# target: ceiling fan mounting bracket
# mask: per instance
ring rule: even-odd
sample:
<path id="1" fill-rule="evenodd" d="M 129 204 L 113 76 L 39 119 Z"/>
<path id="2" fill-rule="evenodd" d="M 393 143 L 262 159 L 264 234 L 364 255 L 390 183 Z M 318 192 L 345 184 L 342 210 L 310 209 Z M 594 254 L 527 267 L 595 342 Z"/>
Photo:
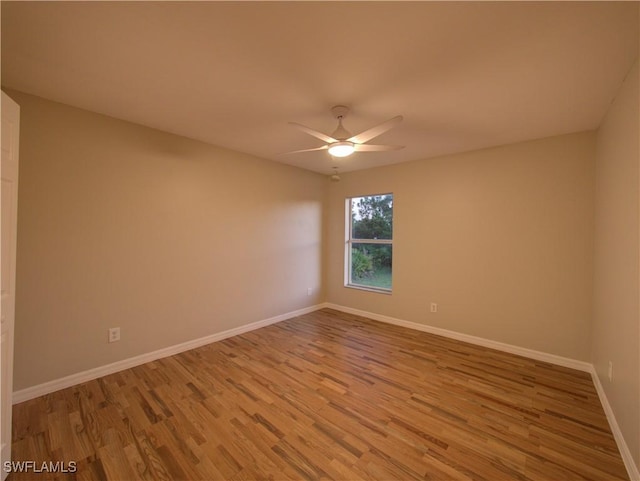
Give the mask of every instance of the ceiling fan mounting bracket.
<path id="1" fill-rule="evenodd" d="M 337 105 L 333 107 L 332 107 L 331 111 L 333 115 L 336 119 L 345 119 L 348 114 L 350 110 L 349 108 L 343 105 Z"/>

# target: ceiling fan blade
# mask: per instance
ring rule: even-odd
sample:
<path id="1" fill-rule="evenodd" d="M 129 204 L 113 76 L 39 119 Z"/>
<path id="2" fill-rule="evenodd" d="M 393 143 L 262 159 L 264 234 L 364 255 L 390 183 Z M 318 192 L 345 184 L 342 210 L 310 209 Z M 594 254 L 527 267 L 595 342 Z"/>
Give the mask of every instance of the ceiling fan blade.
<path id="1" fill-rule="evenodd" d="M 356 152 L 373 152 L 388 151 L 399 150 L 404 148 L 404 146 L 394 145 L 379 145 L 359 144 L 355 144 L 354 147 Z"/>
<path id="2" fill-rule="evenodd" d="M 298 123 L 293 122 L 289 122 L 289 124 L 294 126 L 303 131 L 327 143 L 337 142 L 338 140 L 323 133 L 310 128 Z"/>
<path id="3" fill-rule="evenodd" d="M 327 150 L 328 146 L 326 145 L 321 147 L 315 148 L 298 150 L 294 151 L 287 152 L 279 154 L 277 155 L 286 155 L 299 153 L 315 151 Z"/>
<path id="4" fill-rule="evenodd" d="M 347 140 L 358 144 L 362 144 L 378 136 L 387 131 L 393 127 L 397 124 L 402 121 L 403 117 L 401 116 L 397 116 L 380 124 L 367 130 L 348 139 Z"/>

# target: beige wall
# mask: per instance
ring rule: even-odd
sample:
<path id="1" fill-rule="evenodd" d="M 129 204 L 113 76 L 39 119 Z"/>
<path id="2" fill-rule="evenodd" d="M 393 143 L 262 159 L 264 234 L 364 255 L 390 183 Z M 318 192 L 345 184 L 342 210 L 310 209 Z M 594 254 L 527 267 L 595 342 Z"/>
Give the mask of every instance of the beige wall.
<path id="1" fill-rule="evenodd" d="M 640 152 L 639 71 L 636 63 L 611 106 L 598 132 L 596 162 L 594 317 L 592 359 L 596 370 L 636 464 L 640 466 L 640 274 L 639 266 L 640 196 Z M 613 382 L 608 381 L 608 362 L 613 361 Z"/>
<path id="2" fill-rule="evenodd" d="M 592 273 L 594 133 L 588 132 L 550 138 L 455 155 L 350 173 L 342 176 L 342 182 L 330 184 L 328 210 L 326 279 L 328 301 L 333 303 L 584 361 L 590 360 L 590 341 Z M 394 193 L 394 233 L 393 294 L 387 295 L 343 287 L 344 225 L 344 198 L 352 196 L 387 192 Z M 429 302 L 438 302 L 438 313 L 429 313 Z"/>
<path id="3" fill-rule="evenodd" d="M 21 106 L 21 136 L 14 389 L 18 390 L 88 369 L 316 304 L 325 298 L 321 286 L 323 204 L 326 191 L 326 177 L 15 92 L 9 93 Z M 121 326 L 122 341 L 111 344 L 106 343 L 108 327 Z M 313 296 L 307 296 L 307 287 L 313 287 Z"/>

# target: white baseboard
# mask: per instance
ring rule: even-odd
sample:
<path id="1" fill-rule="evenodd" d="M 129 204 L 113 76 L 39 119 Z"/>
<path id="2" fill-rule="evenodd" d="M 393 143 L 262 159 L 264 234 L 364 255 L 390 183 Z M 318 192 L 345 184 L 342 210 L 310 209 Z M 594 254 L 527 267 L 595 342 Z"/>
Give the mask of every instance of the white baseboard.
<path id="1" fill-rule="evenodd" d="M 617 444 L 628 474 L 631 481 L 640 481 L 640 472 L 633 459 L 631 452 L 628 447 L 616 419 L 601 382 L 593 364 L 591 370 L 592 379 L 599 397 L 613 434 Z"/>
<path id="2" fill-rule="evenodd" d="M 593 364 L 508 344 L 444 329 L 373 313 L 331 303 L 325 303 L 323 307 L 329 308 L 383 322 L 434 334 L 522 356 L 590 373 L 592 377 L 594 384 L 627 471 L 631 481 L 640 481 L 640 474 L 618 424 L 596 372 Z"/>
<path id="3" fill-rule="evenodd" d="M 242 326 L 164 348 L 154 351 L 74 374 L 17 391 L 14 391 L 12 399 L 13 405 L 78 384 L 162 358 L 167 357 L 208 344 L 274 324 L 290 318 L 309 313 L 325 307 L 323 303 L 283 314 L 271 318 L 258 321 Z"/>
<path id="4" fill-rule="evenodd" d="M 591 372 L 593 366 L 589 363 L 530 349 L 504 343 L 440 328 L 364 311 L 330 303 L 324 305 L 329 308 L 379 321 L 433 334 L 493 349 L 509 353 L 574 369 L 587 372 Z"/>

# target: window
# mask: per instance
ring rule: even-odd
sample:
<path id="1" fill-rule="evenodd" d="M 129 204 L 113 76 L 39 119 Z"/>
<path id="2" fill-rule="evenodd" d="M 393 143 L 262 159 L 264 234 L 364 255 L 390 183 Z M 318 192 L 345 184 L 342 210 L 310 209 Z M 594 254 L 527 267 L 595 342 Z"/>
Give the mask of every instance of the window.
<path id="1" fill-rule="evenodd" d="M 392 285 L 393 202 L 393 194 L 380 194 L 367 196 L 348 198 L 346 202 L 346 222 L 347 228 L 345 262 L 345 282 L 346 286 L 386 292 L 390 292 Z"/>

